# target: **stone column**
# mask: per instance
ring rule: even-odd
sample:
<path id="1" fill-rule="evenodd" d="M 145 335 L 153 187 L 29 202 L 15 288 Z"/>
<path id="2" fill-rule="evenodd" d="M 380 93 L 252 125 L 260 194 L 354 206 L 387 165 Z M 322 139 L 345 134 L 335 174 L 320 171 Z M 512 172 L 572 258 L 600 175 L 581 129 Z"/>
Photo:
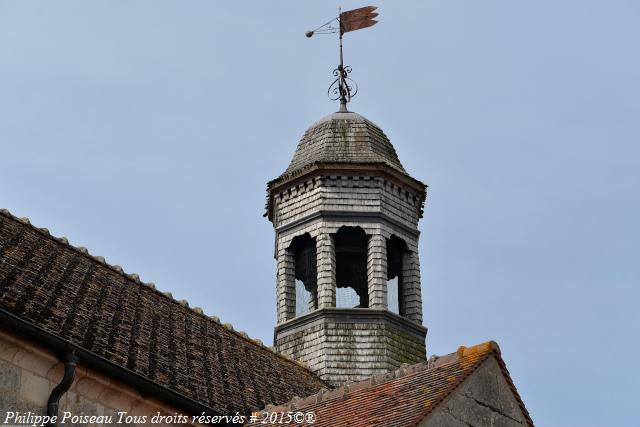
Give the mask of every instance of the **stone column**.
<path id="1" fill-rule="evenodd" d="M 386 240 L 383 235 L 377 232 L 368 239 L 367 266 L 368 288 L 369 300 L 369 308 L 376 309 L 387 309 L 387 261 Z"/>
<path id="2" fill-rule="evenodd" d="M 335 307 L 336 303 L 336 293 L 335 248 L 333 240 L 330 234 L 326 233 L 321 233 L 316 237 L 317 259 L 317 275 L 318 307 L 320 309 L 330 307 Z"/>
<path id="3" fill-rule="evenodd" d="M 420 271 L 419 258 L 417 252 L 405 252 L 403 255 L 403 267 L 402 276 L 404 292 L 404 301 L 405 317 L 422 326 L 423 317 L 422 312 L 421 282 L 420 277 Z"/>
<path id="4" fill-rule="evenodd" d="M 282 323 L 295 317 L 295 299 L 296 295 L 295 288 L 295 262 L 293 253 L 286 249 L 281 249 L 278 254 L 277 267 L 277 288 L 276 292 L 277 304 L 277 320 L 278 324 Z"/>

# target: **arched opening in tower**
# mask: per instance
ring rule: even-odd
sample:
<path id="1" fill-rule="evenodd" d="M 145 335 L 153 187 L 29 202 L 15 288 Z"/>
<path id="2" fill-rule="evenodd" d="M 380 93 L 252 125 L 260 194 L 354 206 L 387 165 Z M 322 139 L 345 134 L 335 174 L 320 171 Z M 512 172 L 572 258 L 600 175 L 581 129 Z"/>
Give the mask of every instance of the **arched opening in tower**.
<path id="1" fill-rule="evenodd" d="M 317 308 L 317 272 L 316 241 L 307 232 L 304 235 L 295 237 L 292 242 L 290 248 L 294 255 L 295 271 L 295 313 L 296 317 L 309 313 Z"/>
<path id="2" fill-rule="evenodd" d="M 405 315 L 403 272 L 403 263 L 404 257 L 407 252 L 407 245 L 403 240 L 393 234 L 391 238 L 386 240 L 387 264 L 387 298 L 388 310 L 400 315 Z"/>
<path id="3" fill-rule="evenodd" d="M 335 253 L 336 261 L 336 307 L 341 308 L 368 308 L 369 304 L 367 280 L 367 245 L 368 239 L 363 229 L 359 227 L 347 227 L 345 226 L 340 228 L 334 236 Z"/>

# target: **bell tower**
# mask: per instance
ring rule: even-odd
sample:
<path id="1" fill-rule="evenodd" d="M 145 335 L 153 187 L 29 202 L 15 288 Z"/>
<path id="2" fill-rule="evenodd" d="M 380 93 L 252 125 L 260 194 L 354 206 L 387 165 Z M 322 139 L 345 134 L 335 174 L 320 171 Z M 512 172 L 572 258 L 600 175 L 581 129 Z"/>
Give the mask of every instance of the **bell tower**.
<path id="1" fill-rule="evenodd" d="M 380 128 L 359 114 L 347 111 L 343 102 L 340 111 L 321 119 L 306 131 L 287 170 L 279 177 L 268 183 L 267 215 L 275 230 L 275 257 L 277 261 L 277 322 L 274 339 L 277 350 L 305 363 L 324 380 L 336 385 L 365 378 L 397 368 L 404 363 L 414 364 L 425 359 L 425 339 L 427 330 L 422 324 L 422 306 L 418 243 L 418 221 L 422 216 L 427 186 L 409 175 L 402 166 L 390 141 Z"/>

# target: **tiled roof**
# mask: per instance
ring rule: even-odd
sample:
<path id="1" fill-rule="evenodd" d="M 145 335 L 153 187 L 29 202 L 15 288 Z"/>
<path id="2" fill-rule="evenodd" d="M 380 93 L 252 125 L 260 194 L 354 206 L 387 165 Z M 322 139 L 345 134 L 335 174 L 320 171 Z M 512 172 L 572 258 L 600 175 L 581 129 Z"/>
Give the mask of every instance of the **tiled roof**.
<path id="1" fill-rule="evenodd" d="M 473 347 L 460 347 L 457 352 L 441 357 L 433 357 L 427 362 L 405 367 L 361 382 L 349 384 L 330 391 L 321 391 L 315 395 L 302 399 L 296 399 L 284 405 L 266 408 L 268 412 L 313 412 L 315 416 L 315 423 L 289 424 L 295 426 L 334 427 L 338 426 L 361 427 L 383 426 L 388 427 L 414 427 L 428 415 L 489 357 L 495 357 L 530 426 L 534 425 L 511 380 L 496 343 L 488 342 Z"/>
<path id="2" fill-rule="evenodd" d="M 204 316 L 201 309 L 190 309 L 185 301 L 179 302 L 156 290 L 153 284 L 142 283 L 137 275 L 124 273 L 120 267 L 106 264 L 103 258 L 90 256 L 86 249 L 69 245 L 66 239 L 52 237 L 47 230 L 33 227 L 26 218 L 15 218 L 5 210 L 0 210 L 0 309 L 55 336 L 63 338 L 74 345 L 174 392 L 222 414 L 245 413 L 273 402 L 283 403 L 296 396 L 313 394 L 326 385 L 305 367 L 270 350 L 227 325 L 222 325 L 217 318 Z"/>
<path id="3" fill-rule="evenodd" d="M 352 112 L 338 112 L 327 116 L 314 124 L 306 131 L 298 145 L 292 160 L 282 177 L 292 175 L 310 165 L 318 163 L 383 163 L 401 172 L 406 173 L 400 162 L 393 146 L 382 130 L 376 125 L 359 114 Z"/>

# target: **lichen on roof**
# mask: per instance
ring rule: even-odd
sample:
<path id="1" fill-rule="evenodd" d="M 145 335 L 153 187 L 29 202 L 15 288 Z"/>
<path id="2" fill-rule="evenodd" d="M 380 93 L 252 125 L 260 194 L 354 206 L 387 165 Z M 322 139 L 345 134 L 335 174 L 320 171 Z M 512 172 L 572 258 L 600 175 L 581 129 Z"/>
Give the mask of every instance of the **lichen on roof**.
<path id="1" fill-rule="evenodd" d="M 325 117 L 312 125 L 305 133 L 298 145 L 293 158 L 283 176 L 290 176 L 310 165 L 317 163 L 383 163 L 401 172 L 406 173 L 390 140 L 379 127 L 359 114 L 352 112 L 336 112 Z"/>
<path id="2" fill-rule="evenodd" d="M 159 292 L 153 283 L 143 283 L 137 274 L 127 274 L 120 266 L 107 264 L 103 257 L 92 256 L 86 248 L 72 246 L 67 239 L 52 236 L 47 229 L 35 227 L 27 218 L 17 218 L 5 209 L 0 209 L 0 308 L 25 321 L 103 358 L 113 364 L 129 370 L 221 413 L 238 411 L 245 412 L 275 400 L 286 401 L 296 394 L 315 391 L 327 385 L 302 365 L 249 338 L 246 333 L 237 331 L 231 325 L 223 326 L 216 316 L 207 317 L 199 307 L 190 308 L 188 302 L 174 300 L 170 292 Z M 239 393 L 224 393 L 225 388 L 239 388 Z"/>
<path id="3" fill-rule="evenodd" d="M 266 408 L 268 412 L 286 412 L 290 411 L 313 412 L 317 418 L 314 427 L 331 427 L 339 425 L 347 425 L 355 427 L 366 427 L 381 425 L 388 427 L 398 427 L 415 426 L 430 413 L 470 376 L 481 364 L 491 356 L 495 357 L 524 414 L 529 425 L 534 426 L 515 388 L 500 354 L 500 349 L 493 340 L 481 344 L 469 347 L 460 346 L 456 352 L 440 357 L 432 355 L 428 361 L 412 365 L 403 365 L 399 369 L 374 376 L 366 380 L 345 384 L 332 390 L 322 389 L 317 393 L 304 398 L 296 397 L 284 404 L 276 406 L 270 405 Z M 312 424 L 300 423 L 299 426 Z"/>

